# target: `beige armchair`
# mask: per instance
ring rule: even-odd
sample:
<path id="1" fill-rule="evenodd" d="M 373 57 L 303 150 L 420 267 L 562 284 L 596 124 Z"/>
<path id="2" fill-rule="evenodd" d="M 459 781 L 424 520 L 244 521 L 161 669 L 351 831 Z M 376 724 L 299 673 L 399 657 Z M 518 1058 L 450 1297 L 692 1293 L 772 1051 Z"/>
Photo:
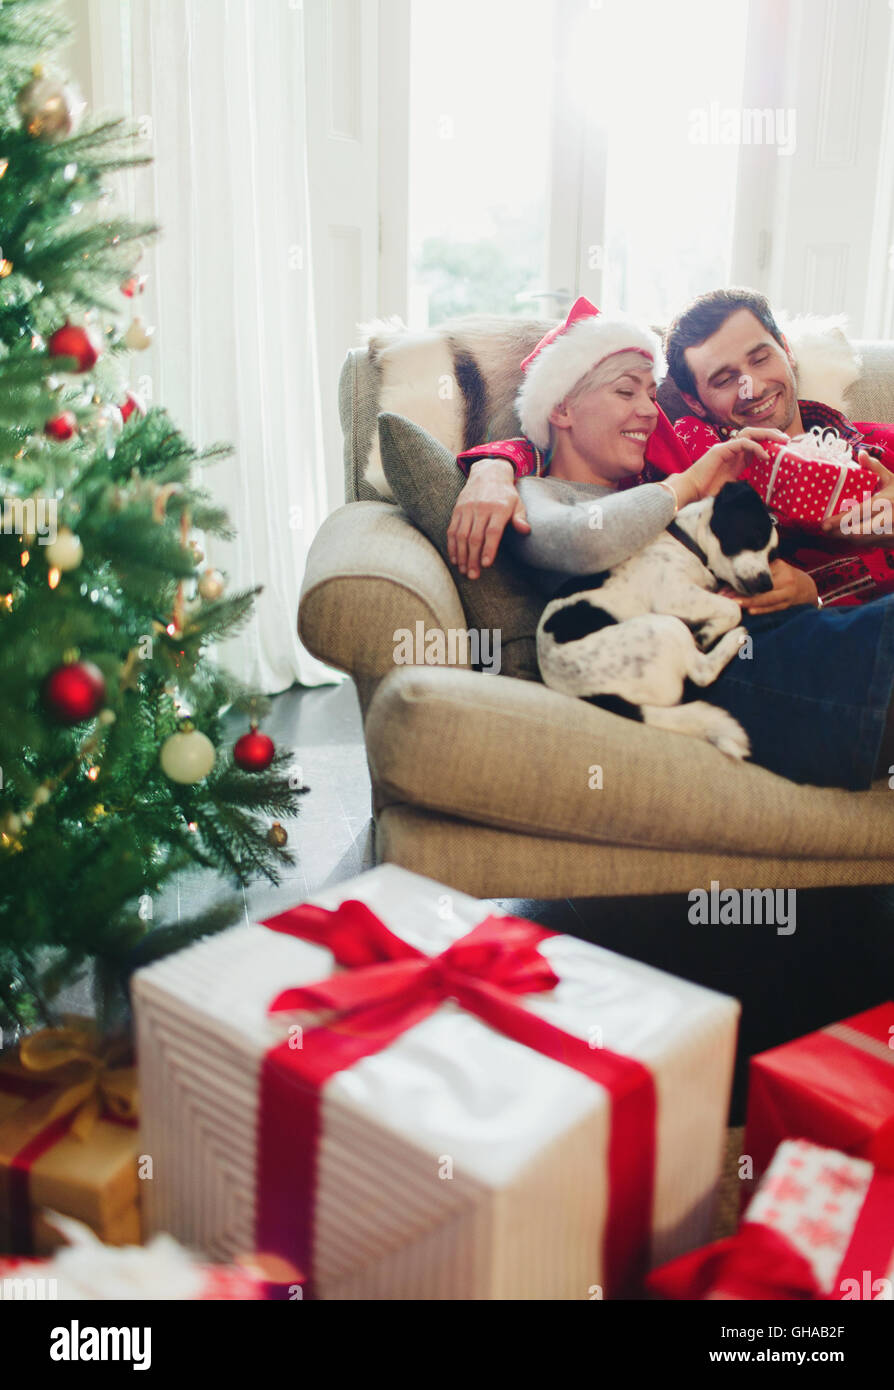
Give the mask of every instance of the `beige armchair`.
<path id="1" fill-rule="evenodd" d="M 687 891 L 719 880 L 722 887 L 784 888 L 894 882 L 894 793 L 884 779 L 862 794 L 797 785 L 750 764 L 734 765 L 709 745 L 623 720 L 531 681 L 456 666 L 395 665 L 393 635 L 398 628 L 466 628 L 467 620 L 450 570 L 434 547 L 394 503 L 378 499 L 362 475 L 376 422 L 378 378 L 364 349 L 349 353 L 341 378 L 341 406 L 345 440 L 345 503 L 327 518 L 312 544 L 301 594 L 298 624 L 301 640 L 321 660 L 352 675 L 359 694 L 372 787 L 377 859 L 402 865 L 479 897 L 552 898 Z M 894 420 L 894 343 L 861 343 L 863 374 L 847 400 L 855 419 Z"/>

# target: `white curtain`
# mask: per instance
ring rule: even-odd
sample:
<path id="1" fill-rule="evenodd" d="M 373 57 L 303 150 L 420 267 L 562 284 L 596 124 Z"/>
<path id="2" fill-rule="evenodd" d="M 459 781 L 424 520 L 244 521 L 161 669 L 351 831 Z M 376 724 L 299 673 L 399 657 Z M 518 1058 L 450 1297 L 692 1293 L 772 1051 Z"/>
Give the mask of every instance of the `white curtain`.
<path id="1" fill-rule="evenodd" d="M 330 507 L 325 483 L 313 299 L 306 144 L 304 13 L 300 0 L 126 0 L 118 10 L 123 61 L 119 93 L 110 79 L 103 104 L 119 94 L 146 132 L 153 165 L 128 176 L 128 202 L 135 217 L 160 222 L 163 234 L 147 249 L 139 268 L 150 276 L 144 296 L 134 300 L 134 312 L 156 327 L 152 347 L 134 358 L 134 374 L 197 447 L 224 440 L 235 445 L 235 455 L 204 470 L 206 484 L 229 512 L 239 536 L 233 545 L 205 537 L 206 561 L 227 573 L 230 591 L 263 584 L 251 626 L 218 649 L 222 662 L 260 690 L 275 694 L 297 681 L 310 686 L 343 679 L 304 650 L 295 633 L 298 598 L 309 544 Z M 91 24 L 110 10 L 101 4 L 91 11 Z M 94 57 L 93 94 L 103 75 Z"/>

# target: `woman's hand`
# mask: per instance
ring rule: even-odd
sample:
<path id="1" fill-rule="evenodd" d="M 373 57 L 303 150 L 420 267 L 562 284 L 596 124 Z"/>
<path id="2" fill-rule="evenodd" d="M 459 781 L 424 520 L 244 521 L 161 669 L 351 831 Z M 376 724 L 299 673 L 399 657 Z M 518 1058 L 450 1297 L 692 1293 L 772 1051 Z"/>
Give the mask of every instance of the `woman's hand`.
<path id="1" fill-rule="evenodd" d="M 759 440 L 764 439 L 788 442 L 788 436 L 776 429 L 763 429 L 749 427 L 728 440 L 714 446 L 684 472 L 668 476 L 665 480 L 677 495 L 678 506 L 682 507 L 705 497 L 716 495 L 726 483 L 735 480 L 751 456 L 766 461 L 767 455 Z"/>
<path id="2" fill-rule="evenodd" d="M 770 563 L 770 572 L 773 579 L 773 589 L 763 593 L 754 595 L 742 595 L 729 588 L 719 591 L 726 597 L 731 597 L 741 604 L 743 611 L 753 614 L 777 612 L 792 606 L 807 604 L 818 607 L 818 590 L 811 576 L 782 560 L 778 559 Z"/>
<path id="3" fill-rule="evenodd" d="M 516 489 L 514 468 L 509 460 L 497 458 L 483 458 L 476 461 L 471 467 L 468 480 L 457 500 L 447 532 L 448 555 L 451 563 L 470 579 L 479 578 L 480 568 L 492 565 L 505 528 L 509 522 L 524 535 L 531 531 L 525 509 Z"/>

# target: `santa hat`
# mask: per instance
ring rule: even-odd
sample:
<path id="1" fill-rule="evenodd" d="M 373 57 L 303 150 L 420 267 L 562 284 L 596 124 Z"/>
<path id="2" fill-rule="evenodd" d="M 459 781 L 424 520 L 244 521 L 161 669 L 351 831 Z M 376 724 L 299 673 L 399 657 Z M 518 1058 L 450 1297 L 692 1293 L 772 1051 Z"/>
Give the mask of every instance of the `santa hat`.
<path id="1" fill-rule="evenodd" d="M 541 450 L 549 446 L 549 413 L 588 372 L 608 357 L 625 351 L 637 351 L 649 360 L 656 383 L 665 373 L 665 364 L 659 340 L 654 333 L 621 313 L 604 314 L 583 296 L 572 307 L 565 322 L 550 330 L 521 365 L 524 376 L 516 401 L 516 408 L 524 434 Z"/>

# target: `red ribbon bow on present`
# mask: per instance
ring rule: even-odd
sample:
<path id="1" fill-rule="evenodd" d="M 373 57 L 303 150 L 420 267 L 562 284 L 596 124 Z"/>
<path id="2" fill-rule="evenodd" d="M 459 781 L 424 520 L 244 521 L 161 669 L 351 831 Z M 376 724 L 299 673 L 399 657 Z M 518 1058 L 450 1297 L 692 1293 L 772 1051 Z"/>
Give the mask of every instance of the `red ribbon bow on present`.
<path id="1" fill-rule="evenodd" d="M 847 1297 L 870 1297 L 884 1288 L 894 1249 L 894 1175 L 877 1170 L 869 1185 L 848 1244 L 830 1288 L 823 1290 L 809 1261 L 784 1234 L 761 1222 L 744 1220 L 735 1235 L 675 1259 L 647 1277 L 648 1290 L 665 1298 L 690 1301 L 723 1296 L 742 1300 L 803 1301 L 843 1299 L 846 1285 L 858 1290 Z"/>
<path id="2" fill-rule="evenodd" d="M 259 1134 L 257 1240 L 261 1249 L 277 1251 L 309 1272 L 308 1293 L 313 1293 L 313 1218 L 322 1087 L 330 1077 L 386 1047 L 450 999 L 503 1034 L 590 1077 L 609 1091 L 612 1103 L 609 1149 L 609 1199 L 605 1233 L 606 1286 L 614 1294 L 638 1288 L 648 1263 L 655 1153 L 655 1094 L 653 1076 L 643 1064 L 573 1036 L 524 1008 L 516 996 L 553 990 L 560 980 L 537 948 L 553 933 L 520 918 L 490 916 L 436 957 L 427 956 L 392 933 L 362 901 L 349 899 L 333 912 L 306 904 L 264 922 L 266 927 L 325 945 L 347 971 L 311 985 L 286 989 L 271 1003 L 270 1012 L 307 1011 L 327 1016 L 303 1032 L 299 1048 L 284 1040 L 266 1055 L 262 1071 Z"/>

